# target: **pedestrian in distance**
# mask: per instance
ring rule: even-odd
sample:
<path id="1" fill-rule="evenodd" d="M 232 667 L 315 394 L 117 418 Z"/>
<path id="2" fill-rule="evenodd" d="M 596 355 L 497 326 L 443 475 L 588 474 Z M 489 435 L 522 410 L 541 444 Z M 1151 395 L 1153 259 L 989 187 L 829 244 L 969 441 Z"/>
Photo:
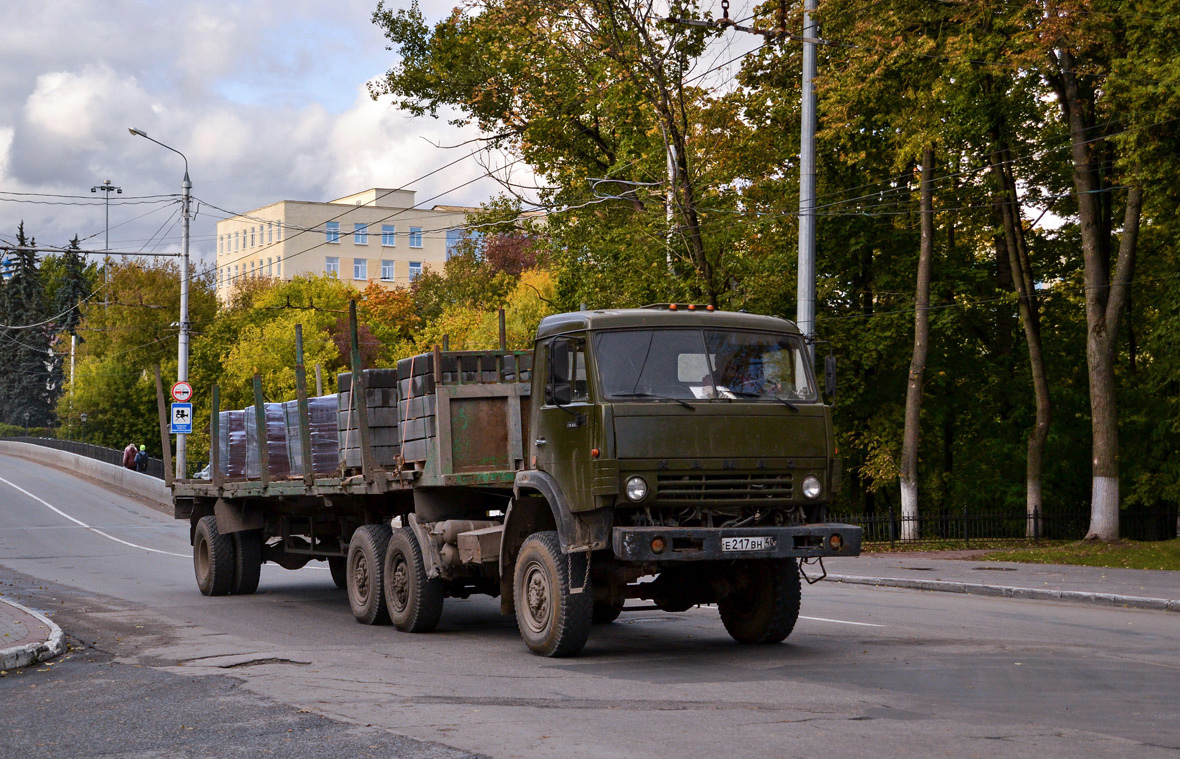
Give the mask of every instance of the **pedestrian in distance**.
<path id="1" fill-rule="evenodd" d="M 138 472 L 146 472 L 148 461 L 148 456 L 145 445 L 140 445 L 135 458 L 135 470 Z"/>
<path id="2" fill-rule="evenodd" d="M 136 459 L 138 452 L 138 447 L 133 443 L 131 443 L 124 449 L 123 454 L 122 463 L 123 467 L 134 471 L 136 467 Z"/>

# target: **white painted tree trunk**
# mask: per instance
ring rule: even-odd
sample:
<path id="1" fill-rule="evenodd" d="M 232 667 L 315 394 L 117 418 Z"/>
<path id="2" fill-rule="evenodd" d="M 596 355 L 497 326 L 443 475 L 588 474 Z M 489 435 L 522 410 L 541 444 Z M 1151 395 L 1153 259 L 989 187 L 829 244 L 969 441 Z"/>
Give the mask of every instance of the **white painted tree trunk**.
<path id="1" fill-rule="evenodd" d="M 1026 481 L 1027 487 L 1027 496 L 1026 507 L 1027 515 L 1026 538 L 1038 538 L 1043 537 L 1042 506 L 1042 486 L 1038 471 L 1038 477 L 1029 476 Z"/>
<path id="2" fill-rule="evenodd" d="M 1090 530 L 1087 537 L 1105 541 L 1117 540 L 1119 535 L 1119 482 L 1117 477 L 1101 476 L 1094 476 L 1092 480 L 1092 501 Z"/>
<path id="3" fill-rule="evenodd" d="M 918 509 L 918 490 L 916 481 L 902 476 L 900 480 L 901 506 L 901 541 L 908 541 L 917 540 L 919 536 Z"/>

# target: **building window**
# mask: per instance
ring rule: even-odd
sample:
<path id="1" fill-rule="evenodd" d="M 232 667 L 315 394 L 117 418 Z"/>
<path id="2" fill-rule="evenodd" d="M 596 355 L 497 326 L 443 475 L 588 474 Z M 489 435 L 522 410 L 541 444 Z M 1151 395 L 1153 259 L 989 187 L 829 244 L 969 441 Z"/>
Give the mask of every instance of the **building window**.
<path id="1" fill-rule="evenodd" d="M 239 268 L 238 264 L 234 264 L 233 267 L 233 279 L 235 280 L 238 278 Z"/>
<path id="2" fill-rule="evenodd" d="M 381 260 L 381 280 L 386 281 L 392 281 L 395 276 L 395 264 L 393 260 Z"/>
<path id="3" fill-rule="evenodd" d="M 422 274 L 422 262 L 411 261 L 409 264 L 409 278 L 412 283 L 416 279 Z"/>
<path id="4" fill-rule="evenodd" d="M 268 276 L 273 276 L 273 259 L 269 257 L 267 259 L 267 263 L 266 267 Z"/>
<path id="5" fill-rule="evenodd" d="M 382 225 L 382 239 L 381 243 L 383 246 L 394 247 L 396 244 L 396 225 Z"/>
<path id="6" fill-rule="evenodd" d="M 410 227 L 409 240 L 409 246 L 412 248 L 421 248 L 423 245 L 423 232 L 421 227 Z"/>
<path id="7" fill-rule="evenodd" d="M 255 238 L 255 227 L 252 226 L 250 229 L 250 247 L 255 247 L 256 243 Z"/>
<path id="8" fill-rule="evenodd" d="M 233 234 L 233 250 L 235 251 L 239 250 L 239 232 L 235 231 Z"/>
<path id="9" fill-rule="evenodd" d="M 276 228 L 277 241 L 282 241 L 282 232 L 283 226 L 281 221 L 277 223 Z"/>
<path id="10" fill-rule="evenodd" d="M 339 243 L 340 231 L 340 226 L 339 222 L 326 222 L 326 241 L 329 243 Z"/>
<path id="11" fill-rule="evenodd" d="M 255 274 L 255 262 L 251 260 L 250 265 L 250 275 L 252 278 Z"/>
<path id="12" fill-rule="evenodd" d="M 449 260 L 457 251 L 460 244 L 470 237 L 465 229 L 450 229 L 446 231 L 446 259 Z"/>
<path id="13" fill-rule="evenodd" d="M 354 271 L 353 278 L 357 280 L 367 280 L 367 259 L 359 258 L 354 259 Z"/>
<path id="14" fill-rule="evenodd" d="M 326 257 L 325 262 L 325 273 L 330 276 L 339 277 L 339 257 Z"/>
<path id="15" fill-rule="evenodd" d="M 269 244 L 273 242 L 273 222 L 267 222 L 267 243 Z"/>
<path id="16" fill-rule="evenodd" d="M 367 245 L 367 239 L 368 235 L 367 228 L 367 224 L 358 223 L 354 225 L 354 243 L 360 245 Z"/>
<path id="17" fill-rule="evenodd" d="M 276 259 L 276 276 L 280 278 L 282 277 L 281 256 Z"/>

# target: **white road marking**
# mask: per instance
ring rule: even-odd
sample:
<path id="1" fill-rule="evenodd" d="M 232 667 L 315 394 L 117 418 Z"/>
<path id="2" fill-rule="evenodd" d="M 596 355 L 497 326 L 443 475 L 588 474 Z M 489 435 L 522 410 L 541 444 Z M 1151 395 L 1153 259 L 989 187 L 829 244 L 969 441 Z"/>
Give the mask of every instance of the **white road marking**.
<path id="1" fill-rule="evenodd" d="M 187 554 L 182 554 L 165 551 L 140 545 L 123 540 L 91 526 L 59 509 L 38 496 L 3 478 L 0 478 L 1 482 L 35 500 L 59 515 L 92 532 L 115 542 L 131 547 L 154 553 L 185 558 L 192 558 Z"/>
<path id="2" fill-rule="evenodd" d="M 860 626 L 883 628 L 885 625 L 832 619 L 804 616 L 800 616 L 799 619 L 814 621 L 825 622 L 849 625 Z"/>

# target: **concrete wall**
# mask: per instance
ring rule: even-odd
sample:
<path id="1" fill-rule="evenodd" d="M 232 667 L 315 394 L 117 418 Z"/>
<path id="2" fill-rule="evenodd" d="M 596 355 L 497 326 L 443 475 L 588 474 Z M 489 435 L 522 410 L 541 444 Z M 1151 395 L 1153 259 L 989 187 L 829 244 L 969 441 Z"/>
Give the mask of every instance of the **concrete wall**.
<path id="1" fill-rule="evenodd" d="M 0 454 L 17 456 L 69 472 L 83 475 L 132 493 L 169 510 L 172 508 L 171 492 L 161 479 L 76 454 L 28 443 L 9 441 L 0 441 Z"/>

